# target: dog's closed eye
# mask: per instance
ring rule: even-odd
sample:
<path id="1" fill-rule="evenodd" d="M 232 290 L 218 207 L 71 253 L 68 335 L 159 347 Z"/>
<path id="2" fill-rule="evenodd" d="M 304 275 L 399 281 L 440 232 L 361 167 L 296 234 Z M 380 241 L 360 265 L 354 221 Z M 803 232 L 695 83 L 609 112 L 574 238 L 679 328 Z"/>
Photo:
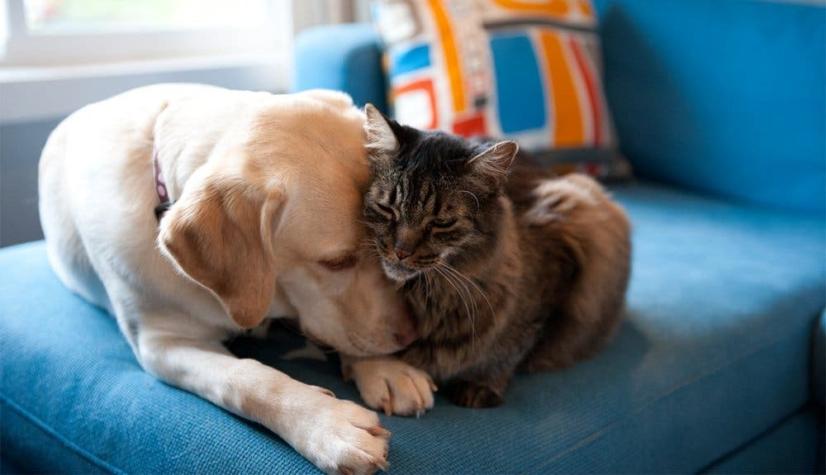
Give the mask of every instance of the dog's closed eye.
<path id="1" fill-rule="evenodd" d="M 327 259 L 319 261 L 319 264 L 329 270 L 334 271 L 340 271 L 354 267 L 358 261 L 358 257 L 354 254 L 349 254 L 344 256 L 343 256 L 332 259 Z"/>

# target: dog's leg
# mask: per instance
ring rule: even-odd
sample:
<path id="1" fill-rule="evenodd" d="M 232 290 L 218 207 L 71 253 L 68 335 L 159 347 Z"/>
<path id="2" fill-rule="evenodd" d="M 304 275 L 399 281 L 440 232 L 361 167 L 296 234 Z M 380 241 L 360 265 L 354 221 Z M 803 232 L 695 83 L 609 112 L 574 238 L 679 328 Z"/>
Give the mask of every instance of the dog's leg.
<path id="1" fill-rule="evenodd" d="M 170 384 L 190 391 L 236 414 L 260 423 L 280 436 L 305 457 L 326 472 L 351 474 L 372 473 L 379 468 L 386 469 L 389 432 L 381 428 L 377 414 L 351 402 L 337 399 L 329 390 L 301 383 L 274 369 L 254 360 L 236 358 L 227 351 L 220 342 L 196 340 L 165 333 L 156 333 L 144 327 L 140 331 L 138 348 L 141 362 L 145 369 Z"/>

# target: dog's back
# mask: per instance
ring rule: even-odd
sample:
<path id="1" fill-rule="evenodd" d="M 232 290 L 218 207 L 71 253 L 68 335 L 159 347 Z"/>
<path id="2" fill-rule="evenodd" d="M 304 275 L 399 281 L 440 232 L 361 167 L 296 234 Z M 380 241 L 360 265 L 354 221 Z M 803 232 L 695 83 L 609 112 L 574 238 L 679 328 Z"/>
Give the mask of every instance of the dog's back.
<path id="1" fill-rule="evenodd" d="M 152 137 L 155 120 L 170 100 L 198 94 L 204 95 L 216 93 L 222 89 L 199 85 L 168 84 L 136 89 L 80 109 L 61 122 L 50 136 L 44 148 L 39 165 L 39 210 L 51 265 L 65 285 L 87 300 L 112 312 L 110 301 L 98 274 L 105 265 L 95 265 L 95 258 L 90 253 L 100 253 L 107 242 L 120 242 L 125 245 L 143 242 L 153 246 L 155 227 L 151 216 L 134 204 L 154 201 L 151 171 Z M 127 239 L 114 241 L 112 234 L 123 224 L 128 224 Z M 97 255 L 110 263 L 120 257 L 111 255 Z M 118 216 L 102 216 L 107 210 L 118 212 Z M 132 210 L 131 216 L 119 214 Z M 72 210 L 84 210 L 89 212 L 77 213 Z M 119 178 L 131 175 L 126 181 Z"/>

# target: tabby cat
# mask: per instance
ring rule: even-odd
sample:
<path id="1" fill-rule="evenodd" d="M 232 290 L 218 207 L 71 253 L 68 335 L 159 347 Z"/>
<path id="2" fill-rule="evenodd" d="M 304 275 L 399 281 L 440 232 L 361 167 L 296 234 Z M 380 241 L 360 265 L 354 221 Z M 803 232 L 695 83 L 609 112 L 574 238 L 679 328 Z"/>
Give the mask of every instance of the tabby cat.
<path id="1" fill-rule="evenodd" d="M 420 339 L 395 357 L 344 361 L 345 375 L 355 378 L 366 404 L 396 414 L 419 414 L 432 405 L 433 379 L 445 388 L 448 397 L 457 405 L 480 408 L 502 405 L 506 388 L 515 370 L 536 371 L 563 368 L 595 353 L 614 332 L 621 316 L 629 274 L 630 226 L 623 210 L 589 177 L 574 174 L 556 179 L 526 162 L 515 143 L 507 141 L 486 146 L 440 132 L 426 132 L 398 124 L 367 104 L 365 129 L 373 179 L 365 197 L 364 214 L 370 233 L 370 244 L 380 256 L 385 273 L 399 283 L 417 319 Z"/>

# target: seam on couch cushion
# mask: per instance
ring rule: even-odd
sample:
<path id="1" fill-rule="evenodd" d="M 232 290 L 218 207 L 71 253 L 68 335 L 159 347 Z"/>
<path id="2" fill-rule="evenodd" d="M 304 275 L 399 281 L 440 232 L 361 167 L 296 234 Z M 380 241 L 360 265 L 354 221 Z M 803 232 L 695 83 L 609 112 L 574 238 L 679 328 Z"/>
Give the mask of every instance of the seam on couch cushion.
<path id="1" fill-rule="evenodd" d="M 695 384 L 700 381 L 713 376 L 730 367 L 746 359 L 770 349 L 782 343 L 785 338 L 778 338 L 778 339 L 755 350 L 739 356 L 723 365 L 680 383 L 664 393 L 655 397 L 648 402 L 643 404 L 633 411 L 626 413 L 626 415 L 614 421 L 602 428 L 583 438 L 575 444 L 554 456 L 537 469 L 540 470 L 550 467 L 553 463 L 571 453 L 577 451 L 594 443 L 611 432 L 618 426 L 636 417 L 661 401 L 668 399 L 682 390 Z"/>
<path id="2" fill-rule="evenodd" d="M 792 423 L 798 418 L 813 410 L 811 403 L 807 402 L 797 409 L 779 420 L 763 431 L 757 434 L 740 445 L 730 450 L 698 471 L 697 473 L 706 474 L 713 470 L 722 463 L 741 454 L 745 450 L 752 448 L 763 440 L 775 433 L 791 422 Z M 805 472 L 791 472 L 794 473 L 807 473 Z M 763 472 L 767 474 L 773 472 Z"/>
<path id="3" fill-rule="evenodd" d="M 117 468 L 87 451 L 59 433 L 37 417 L 10 399 L 4 394 L 0 392 L 0 401 L 12 410 L 22 417 L 28 420 L 37 427 L 48 434 L 68 449 L 74 452 L 91 463 L 111 473 L 120 474 L 126 474 L 126 472 Z"/>

